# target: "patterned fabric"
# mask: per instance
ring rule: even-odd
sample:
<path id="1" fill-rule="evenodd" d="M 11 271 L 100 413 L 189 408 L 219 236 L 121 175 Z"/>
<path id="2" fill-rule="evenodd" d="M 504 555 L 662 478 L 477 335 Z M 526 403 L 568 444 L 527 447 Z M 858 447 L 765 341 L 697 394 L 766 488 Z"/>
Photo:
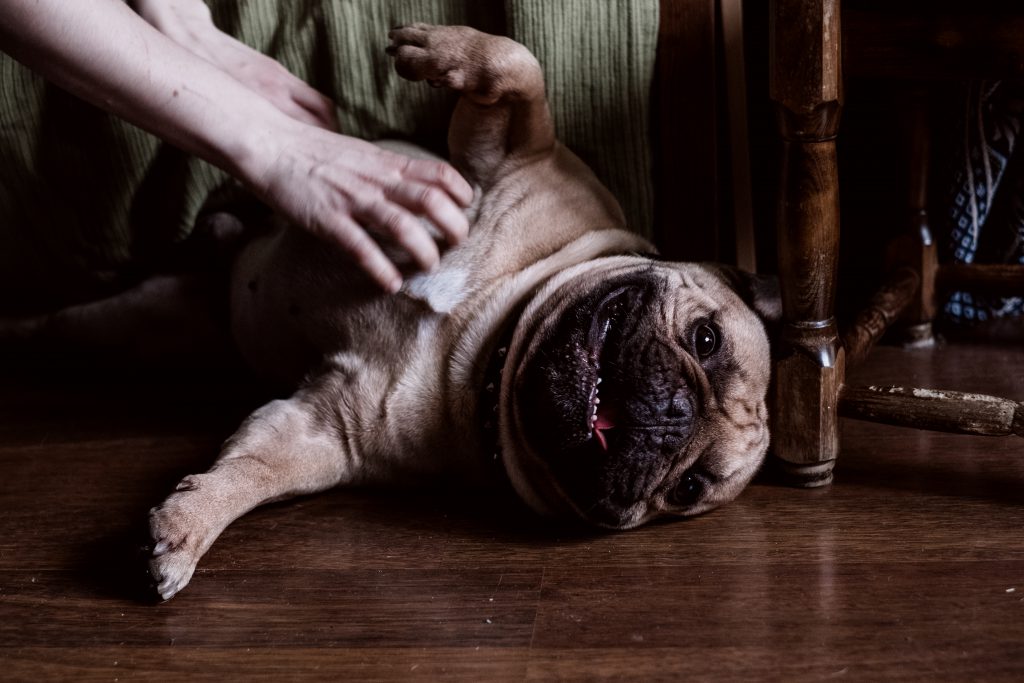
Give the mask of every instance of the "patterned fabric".
<path id="1" fill-rule="evenodd" d="M 600 2 L 589 0 L 209 0 L 218 27 L 279 61 L 337 102 L 343 132 L 365 138 L 408 138 L 443 154 L 452 94 L 405 81 L 396 76 L 384 51 L 388 27 L 416 21 L 471 25 L 492 33 L 504 33 L 526 44 L 543 63 L 558 136 L 586 161 L 619 199 L 634 230 L 647 235 L 652 221 L 648 106 L 658 26 L 658 1 Z M 233 186 L 224 173 L 53 87 L 5 54 L 0 53 L 0 309 L 22 306 L 27 299 L 52 305 L 95 296 L 120 286 L 151 267 L 188 236 L 198 215 L 231 194 Z"/>
<path id="2" fill-rule="evenodd" d="M 1024 263 L 1024 159 L 1016 153 L 1024 111 L 1024 85 L 998 82 L 971 84 L 962 121 L 961 142 L 957 146 L 950 186 L 944 206 L 947 207 L 943 261 L 950 263 Z M 953 292 L 943 306 L 943 315 L 953 325 L 967 325 L 1024 314 L 1024 299 L 983 297 L 967 291 Z"/>

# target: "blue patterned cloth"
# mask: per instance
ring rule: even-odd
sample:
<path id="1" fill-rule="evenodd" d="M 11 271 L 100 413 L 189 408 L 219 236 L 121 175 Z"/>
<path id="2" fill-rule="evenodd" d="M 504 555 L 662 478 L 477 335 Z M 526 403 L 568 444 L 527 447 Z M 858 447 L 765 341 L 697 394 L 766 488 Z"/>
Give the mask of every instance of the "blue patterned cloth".
<path id="1" fill-rule="evenodd" d="M 1015 153 L 1024 117 L 1024 85 L 999 82 L 982 82 L 970 86 L 960 132 L 961 139 L 955 144 L 950 186 L 944 199 L 945 215 L 940 214 L 940 245 L 943 263 L 965 263 L 1024 264 L 1024 159 Z M 943 306 L 943 318 L 955 325 L 971 325 L 997 318 L 1018 317 L 1024 314 L 1024 297 L 1001 298 L 980 296 L 967 291 L 958 291 L 951 294 Z"/>

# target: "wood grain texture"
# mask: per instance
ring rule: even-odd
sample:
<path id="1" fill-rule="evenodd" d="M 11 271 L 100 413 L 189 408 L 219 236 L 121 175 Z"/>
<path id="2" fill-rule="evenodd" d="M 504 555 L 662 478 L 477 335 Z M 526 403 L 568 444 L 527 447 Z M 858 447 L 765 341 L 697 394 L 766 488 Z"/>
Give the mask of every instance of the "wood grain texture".
<path id="1" fill-rule="evenodd" d="M 801 116 L 813 115 L 822 105 L 841 102 L 842 98 L 840 4 L 837 0 L 772 0 L 769 18 L 771 39 L 769 47 L 769 84 L 771 99 L 785 109 Z"/>
<path id="2" fill-rule="evenodd" d="M 776 107 L 779 133 L 783 141 L 777 214 L 777 243 L 784 324 L 782 357 L 775 369 L 772 403 L 773 455 L 781 461 L 784 469 L 798 484 L 812 486 L 828 484 L 832 465 L 839 452 L 837 397 L 844 378 L 845 359 L 833 317 L 839 245 L 839 197 L 837 159 L 835 140 L 842 104 L 839 3 L 834 0 L 773 0 L 770 7 L 770 95 Z"/>
<path id="3" fill-rule="evenodd" d="M 989 436 L 1024 436 L 1024 404 L 1015 401 L 994 396 L 936 389 L 887 386 L 843 387 L 840 403 L 840 416 L 923 429 Z"/>
<path id="4" fill-rule="evenodd" d="M 788 322 L 820 322 L 829 320 L 833 317 L 839 242 L 839 201 L 838 170 L 835 144 L 832 140 L 813 142 L 785 140 L 783 144 L 781 175 L 782 186 L 778 209 L 778 252 L 780 275 L 784 275 L 782 282 L 783 307 Z"/>
<path id="5" fill-rule="evenodd" d="M 535 518 L 503 491 L 334 491 L 256 510 L 230 527 L 202 561 L 194 581 L 179 597 L 160 605 L 144 597 L 144 514 L 184 474 L 204 467 L 258 397 L 249 383 L 205 373 L 61 376 L 28 367 L 1 375 L 0 406 L 0 662 L 3 680 L 552 680 L 817 680 L 832 677 L 851 680 L 1014 681 L 1024 676 L 1024 505 L 1024 463 L 1018 439 L 926 433 L 845 420 L 843 453 L 830 488 L 801 492 L 762 477 L 733 503 L 705 516 L 616 534 L 589 533 Z M 911 352 L 881 346 L 849 377 L 854 383 L 952 386 L 1024 401 L 1024 349 L 950 346 Z"/>

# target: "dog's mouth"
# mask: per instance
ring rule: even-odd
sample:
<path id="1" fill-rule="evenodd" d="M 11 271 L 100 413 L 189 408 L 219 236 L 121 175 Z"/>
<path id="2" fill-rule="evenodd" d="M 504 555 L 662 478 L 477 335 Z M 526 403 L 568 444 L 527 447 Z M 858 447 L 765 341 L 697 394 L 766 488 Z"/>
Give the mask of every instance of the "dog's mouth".
<path id="1" fill-rule="evenodd" d="M 602 526 L 620 527 L 628 523 L 629 510 L 649 498 L 684 451 L 694 431 L 696 398 L 686 375 L 686 364 L 678 349 L 664 341 L 657 302 L 657 288 L 643 281 L 612 283 L 568 307 L 516 372 L 515 406 L 530 450 L 541 460 L 578 516 Z"/>
<path id="2" fill-rule="evenodd" d="M 584 347 L 586 368 L 591 372 L 586 374 L 582 394 L 588 397 L 587 422 L 581 426 L 581 431 L 589 434 L 588 438 L 604 451 L 609 451 L 609 440 L 608 431 L 614 429 L 619 419 L 616 408 L 614 382 L 609 382 L 604 388 L 604 402 L 602 406 L 601 386 L 605 380 L 605 375 L 612 376 L 611 372 L 623 341 L 623 321 L 626 311 L 634 306 L 640 295 L 635 287 L 618 287 L 601 300 L 591 320 Z"/>

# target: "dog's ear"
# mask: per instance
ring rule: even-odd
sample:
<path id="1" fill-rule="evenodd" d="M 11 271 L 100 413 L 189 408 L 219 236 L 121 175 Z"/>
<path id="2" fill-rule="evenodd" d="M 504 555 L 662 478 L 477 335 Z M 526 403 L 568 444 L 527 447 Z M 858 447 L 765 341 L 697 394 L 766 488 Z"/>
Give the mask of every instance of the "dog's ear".
<path id="1" fill-rule="evenodd" d="M 773 332 L 782 319 L 782 303 L 778 277 L 753 274 L 735 267 L 716 264 L 709 267 L 718 272 L 722 278 L 744 301 L 761 318 L 769 332 Z"/>

